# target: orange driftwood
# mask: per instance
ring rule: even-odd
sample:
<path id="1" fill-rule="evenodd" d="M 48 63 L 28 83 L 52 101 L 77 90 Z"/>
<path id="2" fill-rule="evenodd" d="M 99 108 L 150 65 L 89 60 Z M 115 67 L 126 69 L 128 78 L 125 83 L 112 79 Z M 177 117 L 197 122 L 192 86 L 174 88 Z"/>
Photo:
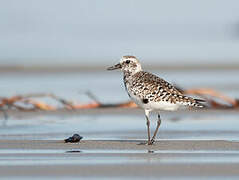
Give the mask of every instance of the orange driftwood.
<path id="1" fill-rule="evenodd" d="M 26 102 L 33 105 L 35 109 L 45 110 L 48 111 L 52 110 L 56 110 L 57 108 L 42 102 L 38 101 L 36 101 L 31 99 L 29 100 L 24 101 Z"/>
<path id="2" fill-rule="evenodd" d="M 5 98 L 1 98 L 0 108 L 1 107 L 7 105 L 11 105 L 17 101 L 21 100 L 23 98 L 20 96 L 12 96 L 14 97 L 7 98 L 3 97 Z"/>
<path id="3" fill-rule="evenodd" d="M 72 108 L 75 109 L 86 109 L 97 108 L 101 106 L 101 104 L 97 103 L 91 103 L 87 104 L 78 104 L 72 105 Z"/>
<path id="4" fill-rule="evenodd" d="M 8 98 L 0 98 L 0 108 L 3 109 L 15 108 L 19 110 L 34 110 L 38 109 L 43 110 L 55 110 L 58 108 L 47 104 L 46 103 L 34 100 L 31 98 L 42 97 L 48 97 L 52 98 L 61 103 L 67 108 L 72 108 L 71 102 L 68 101 L 58 97 L 52 94 L 30 94 L 26 95 L 21 95 L 15 96 Z M 24 107 L 24 105 L 31 105 L 34 107 L 30 108 Z M 18 103 L 22 103 L 22 105 L 16 104 Z"/>
<path id="5" fill-rule="evenodd" d="M 122 103 L 108 104 L 102 103 L 89 91 L 85 94 L 90 97 L 93 101 L 92 103 L 82 104 L 77 103 L 73 103 L 65 99 L 59 97 L 53 94 L 34 94 L 20 95 L 7 98 L 5 97 L 0 98 L 0 110 L 4 112 L 7 109 L 12 109 L 10 108 L 21 110 L 35 110 L 39 109 L 40 110 L 51 111 L 59 109 L 59 107 L 53 106 L 43 102 L 34 99 L 32 98 L 47 97 L 54 99 L 58 102 L 63 105 L 63 108 L 70 109 L 81 109 L 104 108 L 113 107 L 126 108 L 136 108 L 137 106 L 134 102 L 130 101 Z M 206 100 L 209 105 L 210 108 L 238 108 L 239 106 L 239 101 L 236 99 L 231 98 L 227 96 L 212 89 L 206 88 L 198 88 L 200 89 L 196 89 L 180 90 L 185 94 L 197 95 L 199 96 Z M 220 103 L 215 100 L 215 98 L 221 100 L 226 103 Z M 29 105 L 31 105 L 30 107 L 29 109 Z"/>
<path id="6" fill-rule="evenodd" d="M 134 102 L 130 101 L 129 101 L 125 103 L 108 104 L 103 104 L 95 102 L 96 103 L 82 104 L 77 104 L 72 106 L 73 109 L 84 109 L 99 108 L 117 107 L 122 108 L 136 108 L 137 106 Z"/>
<path id="7" fill-rule="evenodd" d="M 129 102 L 123 103 L 122 102 L 119 106 L 123 108 L 134 108 L 138 107 L 134 102 L 130 101 Z"/>
<path id="8" fill-rule="evenodd" d="M 202 97 L 213 107 L 227 107 L 225 106 L 227 105 L 216 102 L 214 99 L 211 98 L 206 97 L 208 96 L 212 96 L 211 97 L 220 99 L 235 108 L 238 107 L 239 107 L 239 103 L 238 100 L 231 98 L 219 92 L 209 88 L 200 88 L 198 89 L 192 89 L 184 90 L 183 92 L 186 94 L 191 94 L 198 95 Z"/>

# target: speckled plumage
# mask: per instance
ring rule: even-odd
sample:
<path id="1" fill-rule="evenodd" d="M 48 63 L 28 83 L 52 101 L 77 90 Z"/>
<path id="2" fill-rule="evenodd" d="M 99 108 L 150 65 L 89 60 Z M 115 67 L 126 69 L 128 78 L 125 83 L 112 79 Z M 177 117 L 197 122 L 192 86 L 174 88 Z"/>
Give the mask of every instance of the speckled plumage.
<path id="1" fill-rule="evenodd" d="M 124 75 L 124 82 L 126 90 L 131 99 L 140 107 L 145 110 L 146 121 L 148 134 L 148 145 L 152 145 L 154 142 L 159 128 L 161 123 L 161 119 L 159 113 L 162 110 L 168 110 L 173 111 L 178 109 L 181 107 L 204 107 L 201 103 L 203 100 L 194 99 L 190 97 L 184 95 L 169 83 L 161 78 L 148 72 L 143 71 L 141 65 L 135 56 L 123 56 L 118 64 L 108 68 L 108 70 L 121 69 Z M 150 136 L 150 127 L 149 114 L 152 110 L 158 112 L 158 116 L 157 127 L 151 140 Z"/>
<path id="2" fill-rule="evenodd" d="M 169 83 L 161 78 L 158 77 L 153 74 L 144 71 L 140 71 L 132 75 L 128 74 L 130 73 L 125 73 L 124 76 L 124 83 L 130 97 L 132 97 L 132 94 L 137 97 L 143 101 L 143 100 L 147 99 L 148 101 L 147 103 L 143 102 L 145 104 L 152 102 L 156 103 L 161 101 L 173 104 L 178 105 L 188 106 L 203 107 L 197 100 L 190 97 L 185 96 Z"/>

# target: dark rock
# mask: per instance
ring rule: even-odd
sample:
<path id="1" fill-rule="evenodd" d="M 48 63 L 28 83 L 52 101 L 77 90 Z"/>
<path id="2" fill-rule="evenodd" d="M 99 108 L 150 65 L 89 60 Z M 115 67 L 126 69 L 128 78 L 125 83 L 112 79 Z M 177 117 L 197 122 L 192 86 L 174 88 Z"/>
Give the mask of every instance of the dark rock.
<path id="1" fill-rule="evenodd" d="M 83 137 L 78 134 L 74 134 L 73 136 L 68 138 L 64 140 L 66 144 L 67 143 L 75 143 L 80 142 L 80 141 Z"/>

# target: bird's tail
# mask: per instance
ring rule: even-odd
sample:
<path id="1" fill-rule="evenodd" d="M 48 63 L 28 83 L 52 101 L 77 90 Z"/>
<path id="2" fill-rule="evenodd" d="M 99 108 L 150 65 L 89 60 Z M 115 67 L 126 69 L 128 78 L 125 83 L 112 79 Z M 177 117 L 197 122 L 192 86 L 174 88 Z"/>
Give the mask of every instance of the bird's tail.
<path id="1" fill-rule="evenodd" d="M 206 102 L 207 101 L 200 99 L 195 99 L 191 97 L 186 96 L 182 96 L 182 101 L 179 103 L 182 105 L 193 107 L 195 107 L 202 108 L 206 106 L 202 103 Z"/>
<path id="2" fill-rule="evenodd" d="M 206 106 L 202 103 L 205 103 L 207 101 L 200 99 L 194 99 L 194 102 L 190 105 L 192 106 L 202 108 Z"/>

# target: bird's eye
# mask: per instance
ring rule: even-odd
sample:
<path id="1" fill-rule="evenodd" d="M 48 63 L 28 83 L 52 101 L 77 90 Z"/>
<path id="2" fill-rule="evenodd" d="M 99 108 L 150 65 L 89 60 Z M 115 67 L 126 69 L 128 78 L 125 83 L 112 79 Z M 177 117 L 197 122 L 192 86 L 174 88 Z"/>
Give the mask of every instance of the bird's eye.
<path id="1" fill-rule="evenodd" d="M 128 64 L 130 63 L 130 60 L 127 60 L 125 61 L 127 65 Z"/>

